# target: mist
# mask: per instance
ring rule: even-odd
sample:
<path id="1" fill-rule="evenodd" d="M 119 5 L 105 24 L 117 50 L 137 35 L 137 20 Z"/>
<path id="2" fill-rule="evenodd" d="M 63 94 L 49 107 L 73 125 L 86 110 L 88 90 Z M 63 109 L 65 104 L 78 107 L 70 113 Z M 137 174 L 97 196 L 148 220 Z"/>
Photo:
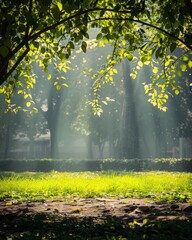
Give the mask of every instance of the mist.
<path id="1" fill-rule="evenodd" d="M 7 107 L 2 95 L 0 96 L 1 106 L 0 125 L 1 123 L 0 137 L 1 141 L 0 150 L 0 157 L 6 159 L 29 159 L 38 158 L 75 159 L 102 159 L 109 158 L 122 159 L 145 158 L 166 158 L 170 157 L 177 158 L 183 158 L 192 157 L 192 133 L 190 128 L 192 121 L 192 108 L 191 91 L 187 84 L 188 79 L 184 75 L 183 88 L 183 92 L 179 95 L 175 97 L 171 97 L 167 104 L 168 110 L 164 112 L 151 105 L 148 101 L 148 97 L 144 92 L 143 84 L 150 81 L 151 72 L 147 66 L 142 68 L 135 80 L 131 79 L 130 76 L 132 65 L 128 60 L 123 60 L 123 62 L 116 67 L 118 72 L 114 77 L 114 80 L 107 84 L 103 84 L 100 93 L 100 97 L 107 100 L 102 107 L 103 111 L 100 116 L 94 114 L 90 103 L 94 98 L 94 92 L 92 87 L 94 82 L 92 77 L 106 62 L 107 55 L 111 52 L 111 47 L 107 46 L 104 48 L 96 48 L 90 44 L 86 54 L 79 51 L 75 52 L 70 59 L 70 65 L 71 70 L 67 71 L 65 75 L 61 76 L 54 72 L 53 66 L 50 65 L 47 74 L 42 72 L 38 66 L 34 66 L 35 73 L 38 77 L 38 81 L 31 93 L 36 111 L 26 108 L 26 99 L 19 95 L 15 94 L 12 100 L 12 105 L 21 106 L 21 109 L 16 113 L 9 111 L 5 113 Z M 53 82 L 62 77 L 64 80 L 64 87 L 57 87 Z M 48 73 L 52 74 L 52 79 L 48 81 L 46 78 Z"/>

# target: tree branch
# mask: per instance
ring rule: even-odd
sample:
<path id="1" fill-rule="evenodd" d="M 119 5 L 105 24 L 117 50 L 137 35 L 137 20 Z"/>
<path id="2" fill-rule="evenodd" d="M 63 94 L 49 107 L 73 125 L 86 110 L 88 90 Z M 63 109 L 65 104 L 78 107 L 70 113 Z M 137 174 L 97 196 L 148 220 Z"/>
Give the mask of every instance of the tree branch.
<path id="1" fill-rule="evenodd" d="M 92 9 L 83 10 L 79 11 L 64 19 L 51 25 L 44 28 L 44 29 L 40 30 L 32 35 L 28 36 L 28 37 L 23 39 L 23 41 L 18 44 L 8 55 L 4 60 L 6 65 L 9 61 L 19 50 L 28 45 L 28 42 L 36 40 L 39 37 L 44 33 L 57 27 L 60 25 L 65 23 L 70 20 L 88 13 L 99 11 L 111 12 L 115 12 L 121 14 L 130 14 L 130 11 L 126 10 L 119 10 L 104 8 L 90 8 Z M 192 46 L 188 45 L 185 41 L 172 34 L 161 28 L 149 23 L 145 22 L 142 21 L 138 19 L 128 18 L 122 18 L 114 17 L 116 18 L 110 17 L 112 18 L 99 18 L 89 21 L 92 22 L 102 20 L 110 20 L 125 21 L 123 20 L 139 23 L 143 25 L 151 27 L 158 30 L 159 31 L 164 33 L 168 36 L 180 42 L 185 45 L 188 49 L 192 50 Z M 5 76 L 1 82 L 2 83 L 5 81 L 16 68 L 29 51 L 27 48 L 18 60 L 11 69 Z M 146 2 L 143 0 L 141 0 L 141 3 L 143 4 Z M 189 0 L 185 0 L 186 3 L 189 4 Z M 1 66 L 1 69 L 4 69 L 5 66 Z M 31 4 L 32 2 L 32 0 L 31 0 Z M 192 5 L 191 3 L 190 6 Z"/>
<path id="2" fill-rule="evenodd" d="M 29 51 L 28 47 L 21 55 L 12 67 L 8 72 L 8 74 L 7 72 L 3 80 L 5 81 L 14 71 L 17 67 L 27 54 Z"/>
<path id="3" fill-rule="evenodd" d="M 161 28 L 149 23 L 142 21 L 138 19 L 128 18 L 124 17 L 126 18 L 120 18 L 116 17 L 114 18 L 109 17 L 105 18 L 100 18 L 88 21 L 91 22 L 102 20 L 110 20 L 125 21 L 129 21 L 139 23 L 143 25 L 151 27 L 158 30 L 159 31 L 164 33 L 168 36 L 174 39 L 179 41 L 181 43 L 185 45 L 188 49 L 192 50 L 192 46 L 188 45 L 185 41 L 176 36 Z"/>
<path id="4" fill-rule="evenodd" d="M 34 40 L 38 38 L 39 36 L 48 31 L 53 29 L 66 22 L 79 16 L 81 16 L 87 13 L 98 11 L 102 11 L 103 10 L 108 11 L 126 13 L 130 13 L 127 11 L 117 11 L 112 9 L 98 8 L 92 8 L 82 11 L 82 10 L 66 18 L 43 29 L 34 34 L 27 37 L 28 38 L 24 37 L 23 40 L 7 55 L 4 59 L 4 63 L 1 67 L 0 72 L 0 77 L 2 77 L 1 74 L 3 70 L 1 69 L 5 69 L 5 68 L 12 57 L 21 49 L 25 46 L 27 46 L 29 42 Z M 1 85 L 7 78 L 7 76 L 10 76 L 10 74 L 6 74 L 0 82 Z"/>

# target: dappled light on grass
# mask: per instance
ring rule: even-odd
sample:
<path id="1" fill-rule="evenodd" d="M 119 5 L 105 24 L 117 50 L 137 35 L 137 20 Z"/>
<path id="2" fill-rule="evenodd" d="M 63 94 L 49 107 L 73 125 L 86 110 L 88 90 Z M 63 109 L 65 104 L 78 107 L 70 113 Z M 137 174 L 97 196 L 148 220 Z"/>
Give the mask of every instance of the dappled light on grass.
<path id="1" fill-rule="evenodd" d="M 189 173 L 179 173 L 157 172 L 134 173 L 130 172 L 98 172 L 62 173 L 54 172 L 47 173 L 2 173 L 0 180 L 0 200 L 10 200 L 14 199 L 21 200 L 30 200 L 41 201 L 50 199 L 51 200 L 73 196 L 84 197 L 133 197 L 140 198 L 144 197 L 162 200 L 171 201 L 177 200 L 178 201 L 191 201 L 192 197 L 192 175 Z"/>

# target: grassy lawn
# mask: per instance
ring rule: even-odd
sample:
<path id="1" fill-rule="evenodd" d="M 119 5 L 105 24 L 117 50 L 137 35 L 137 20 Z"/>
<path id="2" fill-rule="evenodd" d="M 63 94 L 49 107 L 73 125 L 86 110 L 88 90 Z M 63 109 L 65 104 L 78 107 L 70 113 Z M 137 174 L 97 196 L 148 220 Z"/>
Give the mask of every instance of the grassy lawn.
<path id="1" fill-rule="evenodd" d="M 39 205 L 48 204 L 43 201 L 50 200 L 65 200 L 69 197 L 99 197 L 116 198 L 123 197 L 146 198 L 163 201 L 184 202 L 192 202 L 192 173 L 164 172 L 144 172 L 140 173 L 126 172 L 99 172 L 61 173 L 52 171 L 48 173 L 34 172 L 25 172 L 21 173 L 7 172 L 0 172 L 0 200 L 6 202 L 2 203 L 6 207 L 14 207 L 15 210 L 21 204 L 16 201 L 40 201 Z M 139 223 L 133 219 L 129 219 L 129 214 L 127 213 L 127 219 L 117 215 L 107 215 L 98 217 L 98 219 L 91 216 L 87 217 L 72 216 L 64 214 L 40 213 L 26 215 L 24 209 L 23 212 L 16 211 L 10 212 L 6 215 L 0 213 L 0 239 L 45 240 L 57 239 L 61 240 L 66 239 L 107 239 L 120 240 L 127 239 L 138 240 L 142 239 L 149 240 L 179 240 L 192 239 L 191 229 L 192 219 L 166 220 L 156 219 L 156 214 L 158 218 L 158 212 L 150 215 L 153 219 L 140 219 Z M 163 214 L 170 214 L 164 212 Z M 166 205 L 172 205 L 172 203 Z"/>
<path id="2" fill-rule="evenodd" d="M 169 201 L 192 202 L 192 173 L 154 172 L 144 172 L 140 173 L 126 172 L 99 172 L 61 173 L 52 171 L 48 173 L 26 172 L 22 173 L 6 172 L 0 172 L 0 200 L 39 201 L 59 199 L 63 199 L 74 196 L 83 197 L 126 197 L 147 198 L 151 198 L 157 200 Z"/>

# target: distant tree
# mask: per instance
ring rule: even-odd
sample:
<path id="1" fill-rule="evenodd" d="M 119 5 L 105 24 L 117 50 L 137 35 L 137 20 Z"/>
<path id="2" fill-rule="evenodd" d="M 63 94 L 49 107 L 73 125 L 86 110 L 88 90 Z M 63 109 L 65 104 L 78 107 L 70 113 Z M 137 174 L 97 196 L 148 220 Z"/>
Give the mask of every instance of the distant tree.
<path id="1" fill-rule="evenodd" d="M 94 148 L 99 152 L 98 157 L 103 159 L 103 154 L 106 142 L 108 142 L 110 146 L 110 155 L 113 156 L 116 154 L 117 138 L 119 138 L 118 132 L 121 105 L 119 101 L 121 89 L 122 87 L 119 80 L 122 76 L 121 67 L 119 66 L 108 74 L 111 78 L 115 71 L 116 76 L 113 76 L 113 81 L 107 84 L 103 81 L 99 96 L 103 104 L 103 109 L 99 108 L 97 110 L 97 115 L 95 109 L 94 101 L 98 101 L 97 97 L 93 98 L 95 93 L 92 87 L 92 83 L 94 86 L 94 80 L 104 65 L 106 64 L 108 55 L 112 49 L 109 45 L 106 48 L 102 49 L 97 46 L 95 46 L 90 42 L 88 46 L 86 57 L 79 51 L 71 60 L 71 66 L 78 66 L 70 72 L 69 81 L 73 80 L 74 82 L 73 91 L 75 91 L 71 100 L 72 104 L 76 98 L 77 102 L 73 109 L 74 114 L 76 117 L 72 119 L 72 129 L 76 132 L 87 138 L 88 158 L 94 158 L 95 154 Z"/>
<path id="2" fill-rule="evenodd" d="M 15 146 L 14 139 L 21 140 L 25 135 L 29 140 L 29 154 L 32 159 L 34 152 L 34 140 L 37 136 L 42 134 L 46 132 L 45 126 L 42 121 L 42 117 L 40 113 L 36 111 L 24 110 L 27 100 L 26 100 L 18 94 L 14 95 L 12 100 L 12 104 L 21 106 L 16 112 L 14 108 L 8 108 L 6 103 L 1 94 L 0 101 L 1 105 L 0 124 L 1 125 L 0 138 L 1 145 L 0 149 L 2 157 L 6 160 L 10 155 L 10 150 L 16 150 Z"/>
<path id="3" fill-rule="evenodd" d="M 65 104 L 64 100 L 67 95 L 67 88 L 62 88 L 58 82 L 58 79 L 66 77 L 60 76 L 58 72 L 54 70 L 53 64 L 49 66 L 49 71 L 51 75 L 51 79 L 48 81 L 43 81 L 48 75 L 44 73 L 36 65 L 38 77 L 39 75 L 43 79 L 36 84 L 37 88 L 30 91 L 31 97 L 35 107 L 38 111 L 38 113 L 42 116 L 41 120 L 41 125 L 45 126 L 44 132 L 45 131 L 50 133 L 50 151 L 49 156 L 53 158 L 58 158 L 59 156 L 59 128 L 58 123 L 59 125 L 59 119 L 63 116 L 62 112 L 64 112 L 64 104 Z M 67 85 L 66 81 L 65 83 L 66 87 Z M 65 119 L 62 120 L 65 121 Z"/>
<path id="4" fill-rule="evenodd" d="M 52 0 L 48 1 L 20 0 L 6 0 L 1 3 L 0 10 L 0 84 L 2 84 L 0 92 L 5 94 L 8 100 L 14 91 L 23 89 L 23 95 L 31 100 L 25 89 L 32 88 L 37 80 L 36 76 L 30 77 L 33 61 L 39 61 L 40 66 L 46 71 L 48 70 L 47 66 L 54 58 L 58 57 L 63 64 L 69 58 L 76 43 L 79 43 L 83 52 L 86 52 L 87 46 L 86 38 L 89 39 L 89 28 L 100 30 L 96 37 L 96 42 L 102 47 L 108 43 L 113 44 L 114 49 L 109 60 L 108 64 L 100 74 L 107 76 L 109 68 L 113 68 L 122 59 L 127 58 L 131 61 L 135 60 L 136 65 L 131 74 L 132 78 L 136 78 L 139 69 L 144 65 L 150 65 L 154 74 L 151 79 L 151 83 L 145 84 L 145 92 L 149 95 L 151 103 L 156 106 L 165 111 L 167 109 L 163 106 L 167 99 L 167 91 L 170 91 L 177 95 L 181 89 L 176 80 L 176 75 L 181 76 L 186 69 L 192 67 L 192 61 L 184 54 L 192 50 L 192 33 L 191 29 L 192 11 L 192 4 L 190 0 L 182 0 L 178 1 L 170 0 L 158 1 L 150 0 L 114 0 L 110 1 L 106 0 L 85 0 L 81 1 L 77 0 L 59 1 Z M 173 51 L 177 48 L 181 48 L 182 51 L 179 57 L 183 61 L 179 65 L 180 71 L 177 70 L 178 58 Z M 95 89 L 99 91 L 101 79 L 100 77 L 95 77 Z M 138 50 L 138 55 L 137 59 L 133 58 L 133 51 Z M 99 103 L 93 102 L 96 111 L 99 110 Z M 151 57 L 155 55 L 158 60 L 158 63 Z M 162 67 L 162 71 L 158 71 L 159 63 Z M 54 66 L 58 69 L 58 63 Z M 105 77 L 103 81 L 108 81 Z"/>

